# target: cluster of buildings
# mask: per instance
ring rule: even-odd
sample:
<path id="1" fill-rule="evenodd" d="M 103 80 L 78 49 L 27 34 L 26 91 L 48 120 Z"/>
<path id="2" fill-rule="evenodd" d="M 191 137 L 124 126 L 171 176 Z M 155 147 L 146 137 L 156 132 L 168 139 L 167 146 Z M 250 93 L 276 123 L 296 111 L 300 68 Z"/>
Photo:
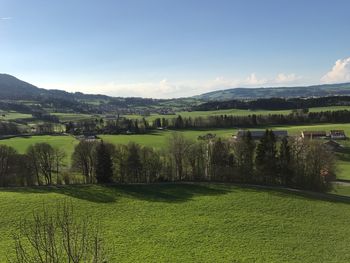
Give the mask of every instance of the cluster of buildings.
<path id="1" fill-rule="evenodd" d="M 344 130 L 331 130 L 330 132 L 322 131 L 302 131 L 300 135 L 301 138 L 306 139 L 324 139 L 339 140 L 343 140 L 347 139 L 347 137 Z M 280 138 L 287 137 L 289 136 L 287 130 L 272 130 L 272 131 L 276 138 Z M 266 131 L 260 130 L 256 131 L 249 131 L 253 139 L 258 140 L 256 139 L 260 139 L 264 136 L 265 132 Z M 239 130 L 235 136 L 235 138 L 240 138 L 244 136 L 248 131 L 249 130 Z"/>

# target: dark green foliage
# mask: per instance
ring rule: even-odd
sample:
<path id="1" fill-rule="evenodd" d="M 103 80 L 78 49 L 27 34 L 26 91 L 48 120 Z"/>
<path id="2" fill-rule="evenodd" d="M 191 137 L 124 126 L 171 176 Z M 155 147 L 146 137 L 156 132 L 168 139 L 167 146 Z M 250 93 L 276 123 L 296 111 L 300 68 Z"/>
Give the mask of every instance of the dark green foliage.
<path id="1" fill-rule="evenodd" d="M 141 173 L 142 169 L 142 165 L 140 153 L 140 146 L 134 143 L 129 143 L 128 146 L 127 159 L 126 161 L 127 173 L 130 177 L 133 182 L 137 182 L 141 181 L 140 178 Z"/>
<path id="2" fill-rule="evenodd" d="M 252 138 L 250 131 L 249 131 L 245 133 L 244 134 L 242 138 L 238 138 L 234 146 L 235 159 L 237 167 L 237 172 L 243 179 L 243 181 L 248 182 L 252 180 L 252 178 L 254 171 L 254 161 L 255 143 L 253 139 Z"/>
<path id="3" fill-rule="evenodd" d="M 257 174 L 260 180 L 261 180 L 265 183 L 272 183 L 277 175 L 277 160 L 276 139 L 274 133 L 270 130 L 266 130 L 265 135 L 261 138 L 260 142 L 257 147 L 256 158 L 256 166 Z"/>
<path id="4" fill-rule="evenodd" d="M 233 171 L 233 156 L 231 152 L 230 153 L 230 148 L 228 143 L 219 138 L 213 142 L 213 144 L 211 148 L 210 160 L 211 168 L 211 179 L 215 181 L 216 180 L 222 181 L 229 180 L 229 178 Z"/>
<path id="5" fill-rule="evenodd" d="M 113 163 L 112 159 L 111 150 L 107 148 L 103 141 L 102 141 L 97 145 L 96 150 L 96 161 L 95 174 L 97 182 L 98 183 L 108 183 L 112 182 L 113 172 Z"/>
<path id="6" fill-rule="evenodd" d="M 281 183 L 289 187 L 292 183 L 292 178 L 293 174 L 291 160 L 291 151 L 289 143 L 287 138 L 285 137 L 284 137 L 281 142 L 279 151 L 278 160 L 278 165 L 279 177 L 281 181 Z"/>

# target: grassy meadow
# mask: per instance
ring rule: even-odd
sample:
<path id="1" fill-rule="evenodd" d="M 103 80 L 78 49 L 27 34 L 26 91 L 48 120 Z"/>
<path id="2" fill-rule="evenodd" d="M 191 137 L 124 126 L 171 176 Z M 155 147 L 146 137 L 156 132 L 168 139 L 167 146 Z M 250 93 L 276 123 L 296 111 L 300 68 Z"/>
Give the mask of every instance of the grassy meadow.
<path id="1" fill-rule="evenodd" d="M 219 115 L 228 115 L 245 116 L 254 114 L 258 115 L 279 114 L 284 114 L 284 115 L 292 113 L 292 110 L 254 110 L 232 109 L 224 109 L 226 110 L 203 111 L 180 111 L 173 115 L 168 115 L 152 114 L 149 116 L 145 117 L 145 119 L 149 121 L 153 121 L 157 118 L 164 118 L 168 119 L 175 118 L 179 115 L 183 117 L 189 117 L 193 118 L 198 117 L 205 117 Z M 349 106 L 331 106 L 327 107 L 317 107 L 308 109 L 311 112 L 329 111 L 344 110 L 349 110 Z M 132 119 L 142 119 L 143 117 L 140 115 L 122 115 L 125 117 Z"/>
<path id="2" fill-rule="evenodd" d="M 30 218 L 33 210 L 40 210 L 44 204 L 50 208 L 67 199 L 72 200 L 77 216 L 89 218 L 90 222 L 99 222 L 108 248 L 111 253 L 111 262 L 350 262 L 350 253 L 348 248 L 350 241 L 350 229 L 348 225 L 350 214 L 350 205 L 348 200 L 331 201 L 303 195 L 272 190 L 238 187 L 231 185 L 201 184 L 163 184 L 159 185 L 128 185 L 112 187 L 95 186 L 80 186 L 5 189 L 0 190 L 0 232 L 3 236 L 0 240 L 0 262 L 4 262 L 7 256 L 13 255 L 12 244 L 12 235 L 20 218 Z"/>
<path id="3" fill-rule="evenodd" d="M 74 150 L 75 145 L 79 143 L 78 142 L 73 136 L 57 136 L 44 135 L 40 136 L 18 137 L 2 140 L 0 140 L 0 144 L 1 144 L 13 147 L 21 154 L 25 153 L 28 147 L 33 144 L 38 143 L 44 142 L 48 143 L 54 147 L 57 147 L 63 150 L 66 154 L 66 162 L 70 164 L 70 159 L 72 154 Z"/>

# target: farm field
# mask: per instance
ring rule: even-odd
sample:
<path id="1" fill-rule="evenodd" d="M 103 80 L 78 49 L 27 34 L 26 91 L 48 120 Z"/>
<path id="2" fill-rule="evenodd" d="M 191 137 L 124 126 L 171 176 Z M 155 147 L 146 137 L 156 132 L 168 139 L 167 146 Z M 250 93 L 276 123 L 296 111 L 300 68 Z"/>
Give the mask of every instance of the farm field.
<path id="1" fill-rule="evenodd" d="M 70 159 L 72 154 L 74 150 L 75 145 L 79 143 L 78 142 L 74 137 L 70 136 L 57 136 L 43 135 L 41 136 L 19 137 L 12 138 L 3 140 L 0 140 L 0 144 L 1 144 L 13 147 L 20 153 L 25 153 L 28 147 L 33 144 L 37 143 L 46 142 L 55 147 L 57 147 L 65 151 L 66 155 L 66 162 L 70 164 Z"/>
<path id="2" fill-rule="evenodd" d="M 193 112 L 183 111 L 177 112 L 173 115 L 169 115 L 151 114 L 150 116 L 144 117 L 149 121 L 153 121 L 157 118 L 164 118 L 168 119 L 175 118 L 179 115 L 183 117 L 189 117 L 193 118 L 198 117 L 205 117 L 219 115 L 230 115 L 245 116 L 253 114 L 259 115 L 276 114 L 290 114 L 293 110 L 252 110 L 230 109 L 225 110 L 203 111 L 191 111 Z M 349 106 L 331 106 L 329 107 L 317 107 L 308 109 L 311 112 L 330 111 L 343 110 L 349 110 L 350 108 Z M 131 119 L 142 119 L 143 117 L 140 115 L 122 115 Z"/>
<path id="3" fill-rule="evenodd" d="M 85 114 L 67 113 L 51 113 L 51 115 L 57 116 L 61 122 L 73 121 L 77 121 L 94 118 L 96 116 L 89 114 Z"/>
<path id="4" fill-rule="evenodd" d="M 280 191 L 238 187 L 231 185 L 199 184 L 161 184 L 159 185 L 128 185 L 112 187 L 95 186 L 70 186 L 58 188 L 30 188 L 4 189 L 0 190 L 0 231 L 2 235 L 0 242 L 0 262 L 4 262 L 12 253 L 12 235 L 20 218 L 30 218 L 33 210 L 42 208 L 43 202 L 51 209 L 56 203 L 71 199 L 78 217 L 88 217 L 91 222 L 99 222 L 112 258 L 109 262 L 350 262 L 350 254 L 348 247 L 350 240 L 350 229 L 347 224 L 350 213 L 350 204 L 346 201 L 330 201 Z"/>
<path id="5" fill-rule="evenodd" d="M 30 114 L 21 113 L 17 112 L 0 112 L 1 115 L 0 120 L 8 120 L 25 119 L 32 118 L 32 115 Z"/>

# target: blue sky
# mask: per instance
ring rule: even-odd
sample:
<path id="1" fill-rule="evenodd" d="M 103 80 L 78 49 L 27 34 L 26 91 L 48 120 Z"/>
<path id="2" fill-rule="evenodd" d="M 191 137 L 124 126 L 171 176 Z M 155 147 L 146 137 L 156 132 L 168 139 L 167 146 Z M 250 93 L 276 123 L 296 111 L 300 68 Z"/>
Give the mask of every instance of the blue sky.
<path id="1" fill-rule="evenodd" d="M 43 88 L 53 88 L 92 93 L 103 93 L 115 96 L 138 96 L 164 98 L 193 95 L 213 90 L 234 87 L 287 86 L 350 81 L 350 24 L 349 20 L 350 0 L 319 1 L 290 0 L 227 0 L 196 0 L 139 0 L 115 1 L 63 0 L 57 1 L 37 0 L 24 1 L 14 0 L 0 0 L 0 72 L 11 74 Z"/>

